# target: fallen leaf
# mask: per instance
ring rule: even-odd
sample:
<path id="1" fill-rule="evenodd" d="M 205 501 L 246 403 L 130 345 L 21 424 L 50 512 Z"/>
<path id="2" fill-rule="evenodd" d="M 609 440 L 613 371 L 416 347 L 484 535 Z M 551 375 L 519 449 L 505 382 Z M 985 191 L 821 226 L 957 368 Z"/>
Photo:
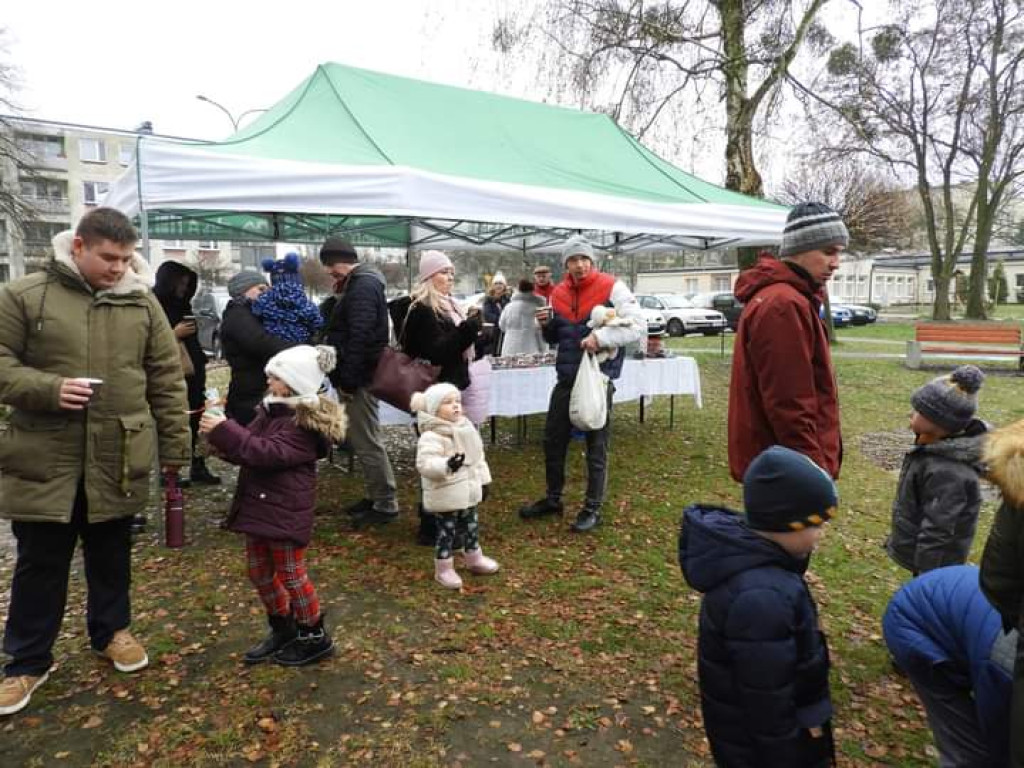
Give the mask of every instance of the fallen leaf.
<path id="1" fill-rule="evenodd" d="M 103 719 L 97 715 L 92 715 L 83 723 L 81 727 L 85 729 L 91 729 L 99 727 L 103 723 Z"/>
<path id="2" fill-rule="evenodd" d="M 507 744 L 507 750 L 514 753 L 518 753 L 522 751 L 522 745 L 516 742 L 512 742 Z"/>

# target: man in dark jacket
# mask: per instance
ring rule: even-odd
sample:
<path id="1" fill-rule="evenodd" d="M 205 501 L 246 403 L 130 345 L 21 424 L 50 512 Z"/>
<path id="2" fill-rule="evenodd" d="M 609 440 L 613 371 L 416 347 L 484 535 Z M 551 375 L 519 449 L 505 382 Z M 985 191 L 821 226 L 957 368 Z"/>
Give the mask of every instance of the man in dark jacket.
<path id="1" fill-rule="evenodd" d="M 779 261 L 765 253 L 754 267 L 741 273 L 734 288 L 736 297 L 745 304 L 734 346 L 728 415 L 728 449 L 731 476 L 739 482 L 753 458 L 770 445 L 783 445 L 805 454 L 835 478 L 839 476 L 842 454 L 837 388 L 826 331 L 819 314 L 827 282 L 839 265 L 840 255 L 848 243 L 848 233 L 839 215 L 821 203 L 803 203 L 791 209 L 784 231 Z"/>
<path id="2" fill-rule="evenodd" d="M 835 485 L 825 472 L 803 454 L 775 445 L 753 460 L 743 481 L 745 516 L 718 507 L 692 506 L 685 511 L 679 539 L 679 561 L 687 584 L 702 593 L 698 641 L 698 675 L 704 725 L 716 765 L 731 768 L 823 768 L 834 764 L 829 683 L 829 658 L 824 636 L 820 631 L 816 607 L 803 577 L 810 557 L 838 503 Z"/>
<path id="3" fill-rule="evenodd" d="M 191 305 L 198 283 L 198 274 L 187 266 L 175 261 L 164 261 L 157 270 L 153 292 L 165 313 L 179 344 L 183 345 L 191 364 L 192 372 L 185 375 L 190 414 L 190 427 L 192 435 L 192 453 L 190 482 L 215 485 L 221 483 L 221 478 L 212 474 L 206 466 L 204 457 L 197 453 L 197 430 L 202 407 L 205 401 L 206 375 L 206 356 L 199 343 L 196 325 Z"/>
<path id="4" fill-rule="evenodd" d="M 1010 714 L 1013 668 L 1017 645 L 1017 631 L 1003 632 L 999 616 L 979 589 L 979 568 L 960 565 L 935 569 L 907 583 L 892 598 L 882 620 L 884 638 L 895 663 L 908 675 L 924 706 L 939 755 L 939 764 L 964 768 L 999 768 L 1007 765 L 1010 736 Z"/>
<path id="5" fill-rule="evenodd" d="M 625 356 L 623 347 L 640 339 L 645 327 L 642 313 L 635 298 L 626 285 L 613 276 L 594 269 L 592 245 L 583 238 L 571 238 L 561 251 L 567 275 L 551 295 L 552 315 L 538 315 L 546 342 L 557 346 L 556 359 L 557 382 L 552 391 L 545 427 L 544 445 L 546 476 L 546 496 L 518 510 L 522 519 L 533 519 L 562 512 L 563 506 L 561 498 L 565 481 L 565 464 L 572 427 L 569 418 L 569 401 L 576 374 L 584 355 L 615 347 L 619 350 L 600 366 L 611 381 L 619 377 Z M 602 429 L 585 432 L 587 479 L 585 502 L 571 527 L 574 532 L 588 532 L 600 524 L 607 476 L 607 448 L 610 431 L 613 385 L 608 381 L 608 419 Z M 588 324 L 592 309 L 599 305 L 613 306 L 620 317 L 631 321 L 629 325 L 591 329 Z"/>
<path id="6" fill-rule="evenodd" d="M 253 270 L 243 270 L 228 280 L 228 291 L 231 298 L 224 311 L 220 326 L 220 337 L 223 354 L 230 367 L 231 377 L 225 408 L 226 415 L 242 425 L 247 425 L 256 416 L 256 408 L 262 400 L 267 388 L 264 368 L 272 356 L 295 344 L 268 334 L 250 308 L 252 303 L 270 287 L 262 274 Z"/>
<path id="7" fill-rule="evenodd" d="M 355 248 L 344 238 L 332 237 L 326 240 L 320 250 L 320 261 L 335 283 L 335 294 L 320 308 L 325 318 L 325 342 L 337 350 L 337 366 L 329 376 L 345 402 L 348 419 L 347 439 L 360 462 L 364 474 L 366 497 L 347 509 L 356 528 L 389 523 L 398 516 L 394 473 L 381 437 L 377 400 L 369 391 L 378 359 L 389 339 L 388 309 L 384 292 L 386 281 L 381 272 L 370 265 L 359 263 Z"/>

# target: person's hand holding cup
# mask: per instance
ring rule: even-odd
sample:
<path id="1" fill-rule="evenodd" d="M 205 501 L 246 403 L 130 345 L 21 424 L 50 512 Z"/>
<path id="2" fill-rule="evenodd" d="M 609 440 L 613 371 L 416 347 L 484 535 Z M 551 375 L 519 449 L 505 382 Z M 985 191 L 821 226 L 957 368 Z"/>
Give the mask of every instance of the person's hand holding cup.
<path id="1" fill-rule="evenodd" d="M 79 378 L 66 378 L 62 380 L 61 385 L 59 399 L 60 408 L 66 410 L 81 410 L 87 407 L 92 398 L 97 394 L 103 383 L 101 379 L 81 377 Z"/>
<path id="2" fill-rule="evenodd" d="M 551 306 L 545 306 L 535 310 L 535 318 L 539 325 L 543 328 L 550 320 L 553 312 Z"/>
<path id="3" fill-rule="evenodd" d="M 174 326 L 173 331 L 177 339 L 181 340 L 193 335 L 197 332 L 196 320 L 194 315 L 184 315 L 179 323 Z"/>

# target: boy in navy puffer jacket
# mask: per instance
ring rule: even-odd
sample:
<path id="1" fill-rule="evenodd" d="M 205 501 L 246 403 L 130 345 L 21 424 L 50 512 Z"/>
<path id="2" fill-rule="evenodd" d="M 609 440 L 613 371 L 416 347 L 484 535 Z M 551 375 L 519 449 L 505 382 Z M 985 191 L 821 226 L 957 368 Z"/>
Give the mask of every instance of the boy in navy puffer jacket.
<path id="1" fill-rule="evenodd" d="M 685 511 L 679 542 L 679 561 L 688 584 L 702 593 L 698 647 L 698 673 L 705 730 L 716 764 L 725 768 L 816 768 L 834 764 L 829 683 L 829 657 L 824 635 L 819 631 L 816 607 L 803 576 L 826 522 L 834 515 L 838 499 L 833 480 L 807 457 L 780 445 L 761 452 L 744 475 L 745 518 L 729 510 L 695 505 Z"/>

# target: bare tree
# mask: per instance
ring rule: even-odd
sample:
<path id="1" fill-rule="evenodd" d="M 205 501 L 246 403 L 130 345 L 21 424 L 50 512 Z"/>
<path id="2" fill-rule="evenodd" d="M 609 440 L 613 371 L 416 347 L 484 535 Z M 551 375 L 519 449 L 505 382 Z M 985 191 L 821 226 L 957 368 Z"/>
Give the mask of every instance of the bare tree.
<path id="1" fill-rule="evenodd" d="M 1024 176 L 1024 11 L 1019 0 L 923 0 L 894 6 L 894 18 L 882 27 L 866 28 L 859 22 L 857 40 L 832 50 L 824 83 L 802 87 L 808 103 L 814 111 L 825 110 L 840 121 L 828 120 L 827 151 L 840 156 L 866 155 L 883 163 L 898 176 L 913 179 L 923 210 L 936 296 L 933 312 L 935 319 L 950 319 L 949 288 L 958 256 L 971 241 L 973 253 L 966 314 L 977 319 L 985 317 L 986 257 L 998 211 Z M 968 188 L 966 208 L 958 212 L 955 194 Z"/>
<path id="2" fill-rule="evenodd" d="M 0 27 L 0 219 L 6 219 L 17 231 L 22 231 L 25 223 L 36 219 L 36 210 L 21 197 L 18 181 L 20 177 L 34 177 L 29 154 L 18 144 L 14 128 L 4 116 L 16 113 L 18 109 L 14 99 L 20 84 L 18 70 L 10 60 L 6 39 L 8 33 L 5 27 Z"/>
<path id="3" fill-rule="evenodd" d="M 707 100 L 724 102 L 726 188 L 760 197 L 764 186 L 754 158 L 755 121 L 774 104 L 795 58 L 807 39 L 823 45 L 832 41 L 815 20 L 827 0 L 659 0 L 552 0 L 523 25 L 508 17 L 499 20 L 493 30 L 493 42 L 498 51 L 511 55 L 527 44 L 531 34 L 539 34 L 550 43 L 554 58 L 544 67 L 555 91 L 567 89 L 584 104 L 604 110 L 640 139 L 661 119 L 672 118 L 672 107 L 685 100 L 686 109 L 699 111 Z"/>
<path id="4" fill-rule="evenodd" d="M 810 200 L 826 203 L 841 215 L 850 233 L 850 251 L 870 251 L 888 247 L 906 247 L 911 241 L 911 223 L 914 214 L 906 192 L 863 164 L 850 161 L 824 161 L 811 157 L 800 163 L 798 171 L 786 179 L 776 196 L 779 202 L 791 205 Z"/>

